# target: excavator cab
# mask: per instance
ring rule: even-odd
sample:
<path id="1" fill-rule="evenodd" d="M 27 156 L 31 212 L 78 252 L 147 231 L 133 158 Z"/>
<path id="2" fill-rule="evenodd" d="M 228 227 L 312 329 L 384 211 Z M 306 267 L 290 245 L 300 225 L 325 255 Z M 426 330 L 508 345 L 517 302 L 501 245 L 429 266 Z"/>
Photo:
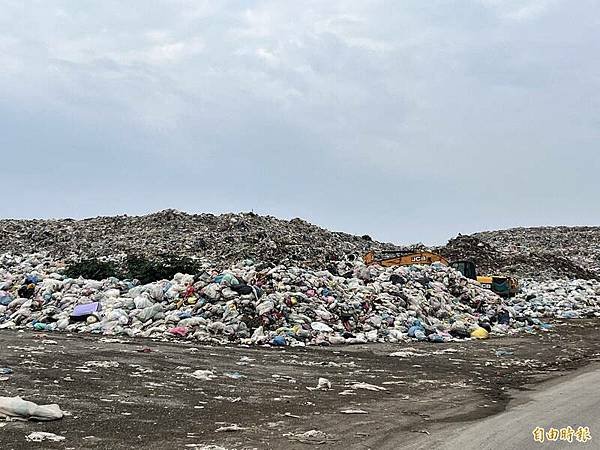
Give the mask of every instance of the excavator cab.
<path id="1" fill-rule="evenodd" d="M 485 288 L 490 290 L 503 297 L 510 297 L 516 295 L 519 291 L 519 285 L 517 280 L 512 277 L 494 275 L 492 276 L 477 276 L 475 263 L 473 261 L 463 260 L 450 262 L 450 266 L 460 272 L 466 277 L 477 281 Z"/>
<path id="2" fill-rule="evenodd" d="M 450 266 L 456 270 L 462 273 L 462 275 L 473 280 L 477 280 L 476 267 L 474 261 L 463 260 L 451 262 Z"/>

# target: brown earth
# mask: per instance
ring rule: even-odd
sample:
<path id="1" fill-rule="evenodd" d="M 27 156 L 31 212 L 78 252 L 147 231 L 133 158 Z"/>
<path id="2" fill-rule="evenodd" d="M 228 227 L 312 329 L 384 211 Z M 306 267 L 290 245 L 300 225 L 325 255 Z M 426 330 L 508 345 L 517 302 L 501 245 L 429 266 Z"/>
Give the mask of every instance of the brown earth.
<path id="1" fill-rule="evenodd" d="M 47 423 L 9 422 L 0 428 L 0 449 L 126 449 L 201 448 L 205 445 L 218 445 L 228 449 L 257 448 L 400 448 L 434 429 L 455 422 L 470 421 L 503 411 L 514 392 L 531 389 L 539 382 L 559 377 L 600 357 L 600 321 L 571 321 L 566 324 L 557 323 L 551 332 L 436 345 L 427 343 L 361 345 L 349 347 L 297 348 L 258 348 L 201 346 L 185 342 L 166 342 L 120 338 L 115 341 L 97 336 L 0 331 L 0 367 L 11 367 L 14 371 L 0 386 L 4 396 L 19 396 L 39 404 L 58 403 L 69 415 L 61 420 Z M 46 431 L 65 436 L 62 442 L 27 443 L 25 436 L 34 431 Z M 195 379 L 189 375 L 197 369 L 211 369 L 217 377 L 209 381 Z M 332 382 L 332 390 L 314 390 L 321 376 Z M 354 383 L 367 383 L 386 389 L 378 391 L 351 388 Z M 410 349 L 421 356 L 389 357 L 390 353 Z M 237 431 L 215 431 L 232 423 L 244 428 Z M 89 365 L 88 361 L 104 361 L 115 366 L 106 368 Z M 341 410 L 363 410 L 367 414 L 344 414 Z M 497 354 L 497 349 L 512 349 L 513 354 Z M 317 434 L 300 435 L 311 430 L 322 432 Z"/>

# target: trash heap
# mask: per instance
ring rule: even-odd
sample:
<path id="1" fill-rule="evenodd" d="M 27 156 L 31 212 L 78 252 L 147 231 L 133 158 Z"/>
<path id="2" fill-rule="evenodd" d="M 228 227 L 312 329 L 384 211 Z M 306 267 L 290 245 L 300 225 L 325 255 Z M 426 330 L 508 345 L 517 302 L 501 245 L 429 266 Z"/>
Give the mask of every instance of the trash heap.
<path id="1" fill-rule="evenodd" d="M 208 262 L 203 262 L 204 270 L 194 275 L 178 274 L 172 279 L 141 285 L 134 281 L 111 278 L 101 281 L 67 278 L 61 274 L 62 266 L 50 257 L 38 254 L 21 257 L 6 255 L 0 257 L 0 329 L 25 328 L 160 338 L 178 337 L 199 342 L 286 345 L 296 346 L 365 343 L 370 342 L 395 342 L 413 339 L 441 342 L 470 337 L 484 338 L 489 333 L 514 332 L 500 298 L 451 268 L 441 265 L 386 268 L 339 262 L 339 277 L 328 271 L 284 266 L 269 267 L 246 259 L 224 271 L 212 269 Z"/>
<path id="2" fill-rule="evenodd" d="M 425 249 L 423 244 L 405 247 L 375 241 L 368 235 L 357 236 L 346 233 L 332 232 L 299 219 L 285 220 L 249 213 L 215 215 L 211 214 L 189 214 L 174 210 L 166 210 L 142 216 L 99 217 L 82 220 L 63 219 L 53 220 L 24 220 L 0 219 L 0 254 L 10 252 L 17 254 L 44 252 L 57 259 L 74 261 L 123 255 L 160 259 L 167 257 L 208 257 L 217 268 L 224 269 L 246 258 L 274 265 L 280 264 L 317 269 L 326 268 L 334 272 L 333 263 L 345 255 L 354 254 L 360 257 L 371 250 Z M 600 227 L 540 227 L 536 228 L 519 228 L 457 236 L 444 246 L 433 249 L 452 261 L 468 259 L 475 261 L 480 274 L 501 274 L 547 280 L 564 278 L 575 279 L 600 279 Z"/>
<path id="3" fill-rule="evenodd" d="M 359 236 L 338 232 L 332 232 L 299 219 L 285 220 L 249 213 L 215 215 L 211 214 L 189 214 L 174 210 L 166 210 L 141 216 L 100 217 L 81 220 L 64 219 L 54 220 L 20 220 L 0 219 L 0 253 L 11 252 L 17 254 L 44 252 L 57 259 L 69 258 L 75 260 L 114 256 L 118 254 L 137 255 L 153 258 L 161 258 L 167 255 L 177 257 L 207 257 L 220 267 L 225 268 L 247 258 L 267 263 L 291 265 L 314 268 L 322 268 L 343 255 L 353 252 L 363 254 L 370 250 L 392 250 L 400 247 L 394 245 L 376 242 L 366 235 Z"/>
<path id="4" fill-rule="evenodd" d="M 600 317 L 600 283 L 596 280 L 563 280 L 544 282 L 533 280 L 522 281 L 524 291 L 516 297 L 506 300 L 514 318 L 523 322 L 527 320 L 547 318 L 564 319 L 589 318 Z"/>
<path id="5" fill-rule="evenodd" d="M 553 256 L 559 259 L 568 259 L 575 263 L 582 268 L 599 275 L 600 271 L 600 227 L 584 226 L 569 227 L 565 226 L 550 227 L 514 228 L 505 230 L 482 232 L 472 235 L 479 239 L 499 249 L 508 254 L 524 254 L 533 253 Z"/>
<path id="6" fill-rule="evenodd" d="M 461 235 L 449 241 L 446 245 L 435 250 L 451 261 L 467 259 L 475 262 L 479 274 L 511 275 L 520 278 L 534 278 L 539 280 L 572 279 L 600 279 L 600 245 L 597 249 L 585 250 L 587 244 L 579 239 L 571 247 L 561 248 L 562 240 L 554 240 L 555 228 L 532 228 L 480 233 L 473 235 Z M 540 236 L 550 232 L 550 237 L 544 239 Z M 523 239 L 525 244 L 516 244 Z M 568 227 L 557 227 L 556 230 L 560 229 Z M 600 231 L 597 237 L 600 241 Z M 592 263 L 595 257 L 596 265 Z M 511 241 L 514 233 L 515 240 Z M 532 236 L 527 239 L 523 236 Z"/>

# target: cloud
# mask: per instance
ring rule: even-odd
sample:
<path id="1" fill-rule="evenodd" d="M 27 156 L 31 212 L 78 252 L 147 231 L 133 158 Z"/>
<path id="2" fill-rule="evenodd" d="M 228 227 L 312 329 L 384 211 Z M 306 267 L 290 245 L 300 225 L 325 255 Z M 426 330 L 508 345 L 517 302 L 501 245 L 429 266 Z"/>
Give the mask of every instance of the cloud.
<path id="1" fill-rule="evenodd" d="M 398 241 L 442 239 L 456 232 L 509 225 L 545 223 L 556 220 L 560 207 L 576 211 L 569 220 L 582 222 L 600 219 L 587 205 L 599 188 L 587 181 L 585 195 L 578 194 L 583 180 L 592 180 L 597 169 L 598 113 L 598 6 L 594 1 L 566 2 L 557 0 L 449 2 L 332 0 L 327 2 L 149 0 L 145 1 L 84 3 L 73 0 L 38 2 L 34 8 L 15 0 L 4 2 L 0 25 L 0 111 L 4 117 L 2 145 L 15 169 L 7 175 L 13 199 L 4 206 L 8 215 L 93 214 L 100 209 L 109 213 L 116 195 L 123 210 L 141 211 L 173 206 L 184 209 L 220 211 L 251 208 L 273 214 L 306 217 L 324 225 Z M 53 188 L 58 199 L 79 179 L 86 186 L 72 207 L 38 203 L 39 187 L 20 187 L 22 178 L 31 178 Z M 17 162 L 19 154 L 27 154 L 35 167 L 28 172 Z M 496 204 L 518 205 L 498 218 Z M 436 226 L 426 223 L 426 216 L 444 217 Z"/>
<path id="2" fill-rule="evenodd" d="M 499 13 L 502 18 L 517 21 L 527 21 L 536 19 L 546 13 L 552 8 L 560 3 L 560 0 L 530 0 L 526 1 L 514 0 L 480 0 L 482 4 L 491 7 Z"/>

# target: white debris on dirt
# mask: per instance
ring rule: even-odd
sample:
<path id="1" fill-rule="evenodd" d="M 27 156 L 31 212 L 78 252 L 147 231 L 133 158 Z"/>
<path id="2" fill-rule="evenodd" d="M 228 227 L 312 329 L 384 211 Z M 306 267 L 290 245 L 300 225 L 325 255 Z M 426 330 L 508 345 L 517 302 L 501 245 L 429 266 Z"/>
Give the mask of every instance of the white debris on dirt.
<path id="1" fill-rule="evenodd" d="M 224 447 L 218 445 L 208 444 L 210 445 L 202 444 L 185 444 L 186 449 L 187 448 L 192 448 L 198 450 L 236 450 L 234 449 L 228 449 Z"/>
<path id="2" fill-rule="evenodd" d="M 422 356 L 425 356 L 427 353 L 415 351 L 415 349 L 405 349 L 405 350 L 394 352 L 389 354 L 388 356 L 395 357 L 406 358 Z"/>
<path id="3" fill-rule="evenodd" d="M 26 436 L 27 442 L 34 442 L 51 441 L 58 442 L 67 439 L 63 436 L 48 432 L 33 432 Z"/>
<path id="4" fill-rule="evenodd" d="M 0 418 L 5 418 L 8 420 L 23 420 L 46 421 L 58 420 L 64 418 L 64 413 L 57 404 L 40 405 L 23 399 L 19 397 L 0 397 Z"/>
<path id="5" fill-rule="evenodd" d="M 88 361 L 84 363 L 84 366 L 88 367 L 107 368 L 115 368 L 119 367 L 119 363 L 115 361 Z"/>
<path id="6" fill-rule="evenodd" d="M 218 378 L 217 377 L 212 370 L 197 370 L 189 374 L 189 376 L 199 380 L 205 381 L 209 381 L 213 379 Z"/>
<path id="7" fill-rule="evenodd" d="M 216 429 L 215 432 L 231 432 L 248 430 L 250 428 L 244 427 L 242 427 L 236 424 L 230 424 L 232 425 L 222 426 Z"/>
<path id="8" fill-rule="evenodd" d="M 360 383 L 355 383 L 351 385 L 350 386 L 351 389 L 356 390 L 360 389 L 364 390 L 377 391 L 386 391 L 387 389 L 383 387 L 374 385 L 372 384 L 362 382 Z"/>
<path id="9" fill-rule="evenodd" d="M 328 379 L 320 377 L 318 380 L 317 386 L 316 387 L 312 387 L 308 386 L 305 388 L 308 390 L 327 390 L 331 389 L 332 384 L 331 383 Z"/>
<path id="10" fill-rule="evenodd" d="M 324 432 L 314 429 L 301 433 L 287 433 L 282 436 L 288 437 L 289 440 L 295 441 L 307 444 L 320 445 L 325 444 L 332 441 L 339 440 Z"/>

